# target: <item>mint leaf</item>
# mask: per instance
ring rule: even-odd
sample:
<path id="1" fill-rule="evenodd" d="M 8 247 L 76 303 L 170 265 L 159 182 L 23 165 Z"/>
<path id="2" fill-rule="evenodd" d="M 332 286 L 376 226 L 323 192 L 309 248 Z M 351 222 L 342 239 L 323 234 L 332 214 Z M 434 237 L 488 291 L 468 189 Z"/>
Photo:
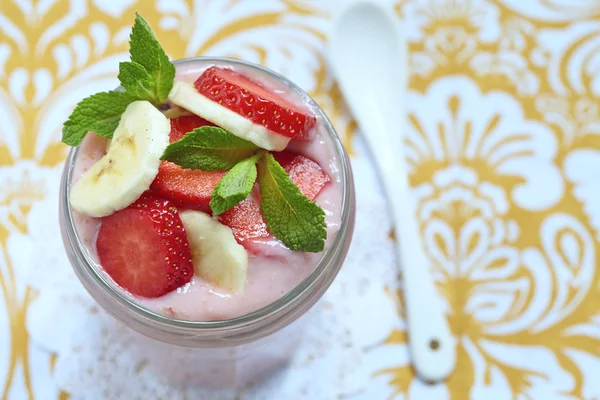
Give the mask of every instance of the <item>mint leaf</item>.
<path id="1" fill-rule="evenodd" d="M 119 122 L 122 114 L 130 103 L 137 99 L 126 92 L 111 91 L 97 93 L 86 98 L 79 102 L 63 126 L 62 135 L 62 142 L 71 146 L 77 146 L 89 131 L 94 131 L 99 135 L 108 138 L 112 138 L 113 133 Z"/>
<path id="2" fill-rule="evenodd" d="M 258 179 L 261 197 L 261 208 L 266 224 L 270 231 L 290 249 L 294 251 L 319 252 L 324 249 L 324 242 L 327 236 L 324 210 L 304 196 L 288 175 L 271 154 L 266 154 L 258 165 Z"/>
<path id="3" fill-rule="evenodd" d="M 180 140 L 172 143 L 166 148 L 160 160 L 167 160 L 175 163 L 184 168 L 197 169 L 206 171 L 221 170 L 229 170 L 240 161 L 253 155 L 259 147 L 228 132 L 221 128 L 209 126 L 203 126 L 188 133 Z"/>
<path id="4" fill-rule="evenodd" d="M 220 180 L 213 191 L 210 202 L 210 206 L 215 216 L 219 215 L 238 204 L 241 201 L 248 197 L 253 187 L 257 177 L 257 171 L 256 164 L 263 156 L 265 152 L 260 152 L 255 155 L 239 162 Z"/>
<path id="5" fill-rule="evenodd" d="M 142 65 L 135 62 L 121 62 L 119 65 L 119 71 L 118 78 L 123 88 L 125 89 L 127 93 L 140 99 L 147 100 L 155 104 L 159 103 L 156 93 L 156 86 L 152 76 L 150 75 Z"/>
<path id="6" fill-rule="evenodd" d="M 155 85 L 155 94 L 159 103 L 165 102 L 169 93 L 172 88 L 175 75 L 175 68 L 164 51 L 147 22 L 136 12 L 136 19 L 130 37 L 130 57 L 132 61 L 141 65 L 149 74 L 152 78 Z"/>

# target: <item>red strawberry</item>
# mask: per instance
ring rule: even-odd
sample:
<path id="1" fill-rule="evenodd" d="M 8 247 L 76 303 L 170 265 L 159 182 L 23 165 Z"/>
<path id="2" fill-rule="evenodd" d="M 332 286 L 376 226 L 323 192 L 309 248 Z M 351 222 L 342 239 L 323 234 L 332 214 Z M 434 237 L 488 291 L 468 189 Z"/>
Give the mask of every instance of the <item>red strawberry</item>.
<path id="1" fill-rule="evenodd" d="M 132 205 L 103 219 L 97 238 L 97 251 L 101 265 L 116 283 L 134 295 L 151 298 L 160 297 L 182 286 L 190 281 L 194 273 L 190 250 L 185 230 L 177 211 L 171 202 L 146 193 Z"/>
<path id="2" fill-rule="evenodd" d="M 171 124 L 170 141 L 171 142 L 177 141 L 184 137 L 186 133 L 190 132 L 196 128 L 203 126 L 213 126 L 213 124 L 200 117 L 196 115 L 185 115 L 170 120 Z"/>
<path id="3" fill-rule="evenodd" d="M 157 175 L 151 186 L 151 190 L 159 195 L 172 201 L 178 206 L 196 209 L 206 212 L 210 212 L 209 204 L 212 192 L 215 186 L 225 173 L 224 171 L 217 171 L 207 172 L 199 170 L 185 169 L 171 162 L 163 161 L 161 164 Z M 186 115 L 171 120 L 170 142 L 179 140 L 187 133 L 198 127 L 212 125 L 211 123 L 195 115 Z"/>
<path id="4" fill-rule="evenodd" d="M 292 180 L 304 195 L 311 200 L 315 199 L 322 189 L 330 180 L 329 176 L 325 173 L 318 163 L 306 157 L 290 151 L 284 151 L 277 153 L 273 153 L 274 157 L 286 171 Z"/>
<path id="5" fill-rule="evenodd" d="M 243 242 L 252 239 L 268 237 L 269 233 L 267 230 L 266 224 L 263 219 L 260 207 L 259 193 L 256 189 L 251 195 L 231 209 L 220 215 L 219 218 L 220 222 L 230 227 L 237 241 L 243 244 Z"/>
<path id="6" fill-rule="evenodd" d="M 206 212 L 210 212 L 209 204 L 213 190 L 220 179 L 225 175 L 226 171 L 213 171 L 209 172 L 198 170 L 188 169 L 184 169 L 174 163 L 163 161 L 160 166 L 158 173 L 150 188 L 155 193 L 174 202 L 175 206 L 194 209 Z"/>
<path id="7" fill-rule="evenodd" d="M 259 83 L 231 69 L 212 67 L 204 72 L 195 82 L 195 86 L 199 93 L 213 101 L 265 128 L 278 134 L 296 139 L 308 140 L 310 132 L 316 123 L 316 118 L 300 108 L 273 90 L 265 88 Z"/>
<path id="8" fill-rule="evenodd" d="M 265 238 L 270 236 L 260 210 L 260 194 L 255 190 L 248 198 L 241 202 L 233 208 L 222 214 L 219 218 L 221 222 L 231 228 L 237 240 L 247 248 L 253 252 L 257 252 L 259 247 L 252 246 L 248 241 L 255 239 Z M 280 153 L 273 153 L 274 156 L 290 176 L 292 180 L 299 188 L 301 192 L 311 200 L 315 199 L 325 185 L 330 181 L 329 177 L 315 161 L 301 155 L 289 151 L 285 151 Z"/>

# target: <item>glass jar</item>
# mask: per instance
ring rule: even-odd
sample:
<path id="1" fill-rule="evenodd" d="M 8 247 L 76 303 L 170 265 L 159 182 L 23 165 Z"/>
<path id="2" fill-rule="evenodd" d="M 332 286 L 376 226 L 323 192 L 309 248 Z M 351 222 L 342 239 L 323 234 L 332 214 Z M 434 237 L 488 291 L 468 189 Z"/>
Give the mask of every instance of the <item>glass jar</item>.
<path id="1" fill-rule="evenodd" d="M 260 309 L 237 318 L 215 321 L 192 321 L 170 318 L 150 311 L 137 304 L 100 271 L 98 265 L 93 261 L 78 234 L 74 221 L 74 216 L 68 200 L 74 167 L 79 148 L 73 148 L 68 157 L 61 181 L 60 222 L 64 244 L 74 271 L 86 289 L 97 302 L 116 319 L 140 334 L 134 345 L 145 364 L 169 383 L 184 385 L 203 385 L 225 387 L 239 387 L 255 382 L 289 360 L 300 339 L 303 316 L 323 295 L 337 274 L 346 256 L 353 232 L 355 209 L 354 186 L 349 159 L 333 127 L 324 113 L 305 92 L 284 77 L 260 66 L 232 59 L 203 57 L 173 61 L 177 68 L 184 66 L 200 71 L 211 65 L 236 66 L 253 69 L 269 75 L 275 80 L 286 85 L 302 96 L 317 113 L 317 117 L 324 128 L 325 134 L 333 144 L 343 192 L 340 229 L 312 273 L 292 290 L 274 302 Z"/>

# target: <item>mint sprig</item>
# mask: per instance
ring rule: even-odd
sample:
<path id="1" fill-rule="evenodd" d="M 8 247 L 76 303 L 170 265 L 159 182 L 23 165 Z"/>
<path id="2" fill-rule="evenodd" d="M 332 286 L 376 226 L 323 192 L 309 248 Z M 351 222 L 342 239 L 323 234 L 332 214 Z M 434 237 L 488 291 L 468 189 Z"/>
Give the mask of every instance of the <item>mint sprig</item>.
<path id="1" fill-rule="evenodd" d="M 220 128 L 204 126 L 188 133 L 180 140 L 169 144 L 161 159 L 173 162 L 185 168 L 199 169 L 204 171 L 221 170 L 230 171 L 216 184 L 211 197 L 210 206 L 214 216 L 222 214 L 249 196 L 257 179 L 261 196 L 261 209 L 267 226 L 271 233 L 293 251 L 322 252 L 327 234 L 324 211 L 301 192 L 284 169 L 271 154 L 236 136 Z"/>
<path id="2" fill-rule="evenodd" d="M 210 206 L 214 216 L 219 215 L 236 205 L 250 195 L 257 177 L 257 172 L 256 163 L 265 155 L 262 151 L 253 156 L 239 162 L 221 179 L 215 187 L 211 197 Z"/>
<path id="3" fill-rule="evenodd" d="M 120 120 L 122 114 L 130 103 L 137 100 L 146 100 L 157 105 L 165 102 L 173 85 L 175 74 L 175 68 L 160 45 L 150 27 L 138 13 L 130 37 L 130 51 L 131 61 L 120 63 L 118 78 L 125 92 L 115 91 L 98 93 L 88 97 L 79 102 L 63 126 L 62 141 L 71 146 L 78 146 L 89 131 L 95 132 L 101 136 L 111 138 Z"/>
<path id="4" fill-rule="evenodd" d="M 123 88 L 131 95 L 139 99 L 147 100 L 153 103 L 158 103 L 156 93 L 156 85 L 151 75 L 142 65 L 135 62 L 128 61 L 119 63 L 119 71 L 118 78 Z"/>
<path id="5" fill-rule="evenodd" d="M 271 232 L 289 248 L 294 251 L 319 252 L 324 249 L 324 242 L 327 236 L 324 210 L 304 196 L 290 178 L 286 172 L 271 154 L 267 154 L 258 164 L 258 179 L 261 197 L 261 210 L 267 226 Z"/>
<path id="6" fill-rule="evenodd" d="M 119 122 L 122 114 L 130 103 L 137 99 L 126 92 L 111 91 L 97 93 L 86 98 L 79 102 L 70 116 L 63 126 L 62 137 L 62 141 L 71 146 L 77 146 L 89 131 L 94 131 L 99 135 L 110 139 Z"/>
<path id="7" fill-rule="evenodd" d="M 161 159 L 171 161 L 185 168 L 199 169 L 207 171 L 224 170 L 229 171 L 217 184 L 211 197 L 210 206 L 214 215 L 220 215 L 248 197 L 258 178 L 261 197 L 261 208 L 267 226 L 273 235 L 293 251 L 319 252 L 323 250 L 327 232 L 323 210 L 302 194 L 278 162 L 268 153 L 251 143 L 217 127 L 200 127 L 167 147 Z M 118 78 L 124 90 L 97 93 L 80 101 L 64 124 L 62 134 L 62 142 L 72 146 L 78 146 L 88 132 L 92 131 L 103 137 L 111 138 L 125 109 L 134 101 L 145 100 L 157 105 L 165 102 L 173 86 L 176 69 L 160 45 L 147 22 L 137 13 L 130 37 L 130 61 L 120 63 Z"/>
<path id="8" fill-rule="evenodd" d="M 258 150 L 257 146 L 250 142 L 240 138 L 221 128 L 210 126 L 203 126 L 188 133 L 180 140 L 172 143 L 167 147 L 160 160 L 166 160 L 177 164 L 184 168 L 199 169 L 206 171 L 223 170 L 229 170 L 240 161 L 253 155 Z"/>
<path id="9" fill-rule="evenodd" d="M 155 100 L 155 104 L 165 102 L 169 93 L 172 89 L 175 75 L 175 68 L 164 51 L 147 22 L 136 12 L 136 19 L 130 37 L 130 55 L 131 61 L 142 66 L 152 78 Z M 120 78 L 124 88 L 129 92 L 128 88 Z"/>

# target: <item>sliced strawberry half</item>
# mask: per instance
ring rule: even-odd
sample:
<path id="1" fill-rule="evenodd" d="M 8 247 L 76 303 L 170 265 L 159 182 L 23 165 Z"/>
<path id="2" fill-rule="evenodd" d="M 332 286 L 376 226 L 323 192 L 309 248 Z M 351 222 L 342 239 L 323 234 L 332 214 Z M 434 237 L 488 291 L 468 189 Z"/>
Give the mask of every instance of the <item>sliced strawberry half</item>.
<path id="1" fill-rule="evenodd" d="M 204 126 L 214 126 L 213 124 L 206 120 L 196 115 L 185 115 L 170 120 L 171 124 L 170 141 L 171 143 L 179 140 L 185 136 L 188 133 L 192 131 L 196 128 Z"/>
<path id="2" fill-rule="evenodd" d="M 103 218 L 96 243 L 99 260 L 106 273 L 119 285 L 134 295 L 151 298 L 160 297 L 188 283 L 193 277 L 194 269 L 191 258 L 191 253 L 185 230 L 177 211 L 173 204 L 167 200 L 146 193 L 132 205 L 107 217 Z"/>
<path id="3" fill-rule="evenodd" d="M 273 243 L 267 243 L 262 239 L 270 237 L 267 227 L 260 210 L 260 195 L 256 188 L 250 196 L 231 209 L 219 216 L 220 221 L 231 228 L 237 240 L 249 250 L 254 253 L 261 253 L 273 246 Z M 325 173 L 318 163 L 302 155 L 288 151 L 280 152 L 273 155 L 290 176 L 292 180 L 299 188 L 301 192 L 311 200 L 315 199 L 324 187 L 330 180 L 329 176 Z"/>
<path id="4" fill-rule="evenodd" d="M 273 153 L 274 158 L 276 159 L 289 175 L 292 180 L 304 195 L 311 200 L 315 199 L 326 184 L 330 181 L 330 177 L 326 174 L 318 163 L 302 155 L 289 151 L 283 151 L 285 152 Z"/>
<path id="5" fill-rule="evenodd" d="M 220 222 L 230 227 L 237 241 L 243 245 L 248 240 L 260 238 L 265 238 L 269 236 L 267 228 L 260 209 L 260 196 L 256 188 L 252 194 L 232 208 L 219 216 Z"/>
<path id="6" fill-rule="evenodd" d="M 150 188 L 155 193 L 172 201 L 176 206 L 198 210 L 206 212 L 210 212 L 210 208 L 209 204 L 213 190 L 220 179 L 225 175 L 226 171 L 212 171 L 208 172 L 199 170 L 185 169 L 171 162 L 163 161 L 159 167 L 158 173 Z"/>
<path id="7" fill-rule="evenodd" d="M 204 72 L 196 81 L 194 85 L 200 94 L 215 102 L 274 133 L 294 139 L 309 140 L 311 131 L 316 123 L 316 118 L 307 111 L 302 109 L 275 91 L 264 87 L 259 83 L 240 73 L 227 68 L 211 67 Z"/>
<path id="8" fill-rule="evenodd" d="M 199 170 L 185 169 L 171 162 L 163 161 L 159 167 L 158 173 L 151 186 L 151 190 L 155 193 L 174 202 L 176 206 L 200 210 L 206 212 L 210 212 L 209 204 L 212 192 L 217 183 L 224 175 L 226 171 L 215 171 L 207 172 Z M 173 142 L 179 140 L 187 133 L 198 127 L 212 125 L 211 123 L 196 115 L 186 115 L 171 119 L 171 124 L 170 141 Z"/>

